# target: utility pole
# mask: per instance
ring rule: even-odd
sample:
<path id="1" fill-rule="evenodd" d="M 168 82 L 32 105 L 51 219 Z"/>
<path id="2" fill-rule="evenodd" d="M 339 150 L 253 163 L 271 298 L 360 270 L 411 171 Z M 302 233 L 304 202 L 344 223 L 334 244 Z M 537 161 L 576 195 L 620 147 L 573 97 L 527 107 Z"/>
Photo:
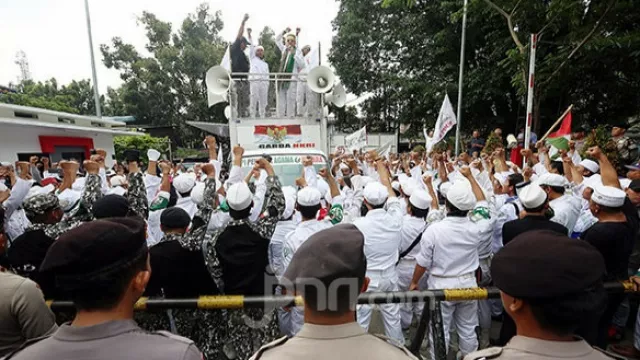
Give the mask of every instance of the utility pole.
<path id="1" fill-rule="evenodd" d="M 460 132 L 462 120 L 462 111 L 463 89 L 464 64 L 465 60 L 466 32 L 467 16 L 468 0 L 464 0 L 464 4 L 462 26 L 461 44 L 460 53 L 459 78 L 458 85 L 458 93 L 457 112 L 456 116 L 457 120 L 455 142 L 456 140 L 455 148 L 455 152 L 456 158 L 459 154 L 460 136 Z"/>
<path id="2" fill-rule="evenodd" d="M 101 111 L 100 98 L 98 87 L 97 76 L 94 53 L 91 28 L 90 14 L 88 0 L 85 0 L 85 7 L 87 26 L 88 35 L 89 41 L 90 54 L 93 80 L 94 96 L 96 111 L 96 117 L 102 117 Z"/>

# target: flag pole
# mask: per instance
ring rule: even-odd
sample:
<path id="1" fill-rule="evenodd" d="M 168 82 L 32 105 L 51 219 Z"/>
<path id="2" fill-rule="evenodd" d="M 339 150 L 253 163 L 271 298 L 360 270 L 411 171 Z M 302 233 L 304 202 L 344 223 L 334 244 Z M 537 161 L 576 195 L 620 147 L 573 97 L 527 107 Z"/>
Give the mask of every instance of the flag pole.
<path id="1" fill-rule="evenodd" d="M 96 110 L 96 117 L 102 117 L 101 109 L 100 98 L 97 79 L 97 74 L 94 55 L 92 36 L 91 27 L 90 14 L 88 0 L 85 0 L 85 11 L 89 43 L 92 74 L 94 93 L 94 98 Z"/>
<path id="2" fill-rule="evenodd" d="M 535 68 L 535 60 L 537 44 L 537 34 L 531 34 L 529 74 L 528 88 L 527 103 L 527 113 L 525 133 L 524 148 L 529 150 L 531 139 L 531 131 L 533 115 L 534 86 Z M 525 160 L 524 160 L 526 165 L 526 158 Z"/>
<path id="3" fill-rule="evenodd" d="M 539 141 L 544 141 L 551 133 L 562 121 L 568 113 L 572 110 L 573 106 L 573 104 L 569 106 L 562 115 L 561 115 L 547 132 Z"/>
<path id="4" fill-rule="evenodd" d="M 458 87 L 458 93 L 457 112 L 456 116 L 457 120 L 456 132 L 455 141 L 455 152 L 456 158 L 459 154 L 460 134 L 462 114 L 463 81 L 464 71 L 466 36 L 467 12 L 468 0 L 464 0 L 464 4 L 462 26 L 461 42 L 460 55 L 459 76 Z"/>

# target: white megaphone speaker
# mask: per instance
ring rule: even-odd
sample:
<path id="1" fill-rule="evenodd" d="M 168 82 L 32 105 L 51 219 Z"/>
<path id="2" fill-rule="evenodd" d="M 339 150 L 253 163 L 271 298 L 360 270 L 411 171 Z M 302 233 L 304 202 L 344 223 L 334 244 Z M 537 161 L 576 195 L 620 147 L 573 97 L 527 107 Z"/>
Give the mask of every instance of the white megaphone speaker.
<path id="1" fill-rule="evenodd" d="M 221 95 L 216 94 L 209 90 L 207 90 L 207 94 L 208 106 L 210 107 L 217 104 L 222 103 L 227 101 L 226 96 L 226 92 Z"/>
<path id="2" fill-rule="evenodd" d="M 224 112 L 225 117 L 228 119 L 232 118 L 231 117 L 231 108 L 230 106 L 226 106 Z"/>
<path id="3" fill-rule="evenodd" d="M 227 92 L 231 84 L 231 78 L 229 73 L 224 67 L 220 66 L 214 66 L 207 71 L 206 75 L 206 79 L 207 90 L 211 92 L 216 95 L 221 95 Z"/>
<path id="4" fill-rule="evenodd" d="M 307 82 L 308 86 L 313 92 L 318 93 L 325 93 L 333 88 L 335 80 L 335 76 L 333 72 L 329 67 L 323 66 L 317 66 L 310 71 L 307 77 Z"/>
<path id="5" fill-rule="evenodd" d="M 506 139 L 508 144 L 507 147 L 508 149 L 512 149 L 516 147 L 517 147 L 517 139 L 513 134 L 509 134 Z"/>
<path id="6" fill-rule="evenodd" d="M 346 102 L 346 92 L 344 88 L 341 84 L 337 84 L 333 89 L 331 93 L 325 95 L 325 103 L 332 104 L 337 107 L 341 108 L 345 106 Z"/>

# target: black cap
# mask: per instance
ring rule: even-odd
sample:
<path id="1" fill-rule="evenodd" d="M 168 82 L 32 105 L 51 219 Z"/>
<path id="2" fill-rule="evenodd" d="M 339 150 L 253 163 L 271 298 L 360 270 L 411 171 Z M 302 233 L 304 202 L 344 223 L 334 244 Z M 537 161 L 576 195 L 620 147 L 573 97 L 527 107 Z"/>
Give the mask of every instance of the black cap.
<path id="1" fill-rule="evenodd" d="M 303 285 L 302 279 L 316 279 L 325 284 L 337 279 L 354 278 L 363 279 L 365 275 L 367 264 L 364 252 L 364 236 L 354 224 L 341 224 L 319 232 L 310 237 L 296 252 L 283 277 L 295 285 Z"/>
<path id="2" fill-rule="evenodd" d="M 248 45 L 252 45 L 251 44 L 246 37 L 243 36 L 241 40 L 241 42 L 243 42 Z"/>
<path id="3" fill-rule="evenodd" d="M 128 215 L 129 211 L 129 203 L 127 198 L 121 195 L 111 194 L 112 195 L 107 195 L 99 199 L 94 203 L 93 210 L 93 214 L 94 218 L 99 219 L 109 218 L 116 217 L 123 217 Z"/>
<path id="4" fill-rule="evenodd" d="M 166 229 L 183 229 L 188 227 L 191 221 L 189 214 L 181 208 L 175 207 L 164 209 L 160 217 L 160 222 L 162 226 Z"/>
<path id="5" fill-rule="evenodd" d="M 632 180 L 628 188 L 635 192 L 639 192 L 640 194 L 640 180 L 636 179 L 637 180 Z"/>
<path id="6" fill-rule="evenodd" d="M 124 155 L 126 162 L 139 162 L 140 160 L 140 151 L 139 151 L 135 149 L 128 149 L 124 151 Z"/>
<path id="7" fill-rule="evenodd" d="M 56 282 L 62 286 L 89 282 L 101 276 L 107 276 L 131 265 L 136 260 L 148 253 L 146 241 L 146 226 L 144 220 L 138 217 L 129 217 L 125 218 L 113 218 L 88 222 L 66 232 L 59 237 L 49 249 L 39 269 L 44 272 L 52 272 L 56 277 Z"/>
<path id="8" fill-rule="evenodd" d="M 604 261 L 600 253 L 591 245 L 584 241 L 576 240 L 549 230 L 537 230 L 523 233 L 510 242 L 493 257 L 491 268 L 491 272 L 494 283 L 500 290 L 513 297 L 540 299 L 579 293 L 593 286 L 601 286 L 605 271 Z"/>

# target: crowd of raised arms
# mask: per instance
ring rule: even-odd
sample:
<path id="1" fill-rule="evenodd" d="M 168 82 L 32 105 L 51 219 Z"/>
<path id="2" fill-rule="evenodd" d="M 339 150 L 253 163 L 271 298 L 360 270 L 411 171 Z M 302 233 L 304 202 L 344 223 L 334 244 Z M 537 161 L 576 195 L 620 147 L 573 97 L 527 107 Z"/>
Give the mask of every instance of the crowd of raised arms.
<path id="1" fill-rule="evenodd" d="M 415 358 L 404 347 L 423 310 L 423 303 L 395 303 L 355 306 L 358 293 L 497 286 L 503 299 L 441 302 L 446 348 L 464 358 L 607 358 L 606 348 L 622 333 L 632 309 L 625 295 L 606 292 L 602 283 L 631 279 L 638 284 L 639 250 L 640 167 L 630 164 L 626 175 L 597 146 L 582 150 L 578 139 L 565 151 L 555 151 L 536 141 L 528 151 L 520 144 L 499 144 L 489 151 L 476 133 L 467 150 L 455 159 L 446 151 L 379 154 L 374 150 L 330 154 L 330 163 L 316 171 L 312 158 L 303 158 L 301 176 L 292 184 L 281 184 L 267 156 L 257 160 L 249 172 L 242 167 L 244 148 L 235 145 L 229 165 L 219 162 L 215 137 L 205 138 L 210 160 L 189 170 L 161 160 L 159 151 L 149 149 L 144 172 L 138 150 L 127 150 L 111 170 L 105 164 L 106 151 L 98 149 L 82 165 L 71 159 L 54 164 L 45 158 L 11 164 L 3 161 L 0 171 L 1 234 L 0 239 L 0 356 L 15 359 L 142 359 L 232 359 L 300 357 L 322 359 L 338 356 L 364 358 Z M 294 293 L 303 296 L 305 306 L 214 311 L 181 309 L 133 312 L 138 298 L 192 299 L 205 295 L 263 296 Z M 44 299 L 73 300 L 76 315 L 51 313 Z M 381 316 L 386 336 L 382 339 L 366 333 L 376 307 Z M 636 332 L 636 347 L 612 346 L 609 350 L 632 357 L 640 354 L 640 334 Z M 491 321 L 501 322 L 500 338 L 490 338 Z M 427 335 L 422 355 L 433 356 L 432 339 Z"/>

